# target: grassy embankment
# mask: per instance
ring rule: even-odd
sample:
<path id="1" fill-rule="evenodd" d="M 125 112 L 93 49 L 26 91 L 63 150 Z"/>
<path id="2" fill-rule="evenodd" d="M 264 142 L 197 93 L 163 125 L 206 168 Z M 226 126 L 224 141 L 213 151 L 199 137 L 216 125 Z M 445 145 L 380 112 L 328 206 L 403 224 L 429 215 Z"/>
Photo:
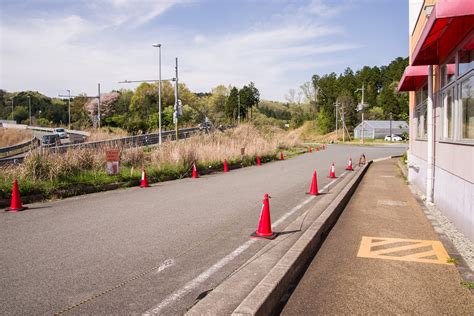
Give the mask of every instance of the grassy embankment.
<path id="1" fill-rule="evenodd" d="M 121 159 L 120 174 L 108 177 L 105 170 L 105 150 L 77 149 L 61 154 L 33 152 L 26 157 L 23 164 L 0 169 L 0 199 L 9 199 L 13 180 L 18 178 L 21 195 L 37 195 L 43 198 L 63 197 L 104 190 L 108 190 L 107 185 L 113 184 L 117 187 L 125 187 L 139 184 L 142 165 L 146 168 L 148 177 L 150 182 L 156 182 L 182 178 L 190 176 L 192 164 L 195 160 L 199 173 L 204 173 L 222 169 L 224 158 L 231 167 L 255 165 L 255 156 L 260 155 L 262 162 L 266 162 L 277 159 L 280 150 L 284 151 L 287 158 L 304 151 L 299 142 L 299 132 L 285 132 L 276 128 L 257 128 L 247 125 L 243 125 L 238 128 L 223 133 L 217 132 L 210 135 L 202 135 L 177 143 L 164 143 L 161 147 L 129 148 L 121 150 Z M 245 156 L 241 159 L 241 147 L 245 147 Z"/>

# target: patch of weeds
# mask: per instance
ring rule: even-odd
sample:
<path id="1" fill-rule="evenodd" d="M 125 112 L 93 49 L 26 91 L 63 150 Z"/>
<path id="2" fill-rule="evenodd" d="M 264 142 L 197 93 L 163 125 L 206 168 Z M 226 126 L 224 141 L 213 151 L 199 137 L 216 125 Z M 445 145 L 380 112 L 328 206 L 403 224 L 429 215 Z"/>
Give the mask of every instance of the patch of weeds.
<path id="1" fill-rule="evenodd" d="M 459 264 L 459 260 L 455 258 L 451 258 L 451 257 L 447 259 L 447 263 L 448 263 L 452 264 L 457 265 Z"/>
<path id="2" fill-rule="evenodd" d="M 470 289 L 474 289 L 474 283 L 472 282 L 466 281 L 462 281 L 461 284 L 463 286 L 466 288 L 472 290 Z"/>

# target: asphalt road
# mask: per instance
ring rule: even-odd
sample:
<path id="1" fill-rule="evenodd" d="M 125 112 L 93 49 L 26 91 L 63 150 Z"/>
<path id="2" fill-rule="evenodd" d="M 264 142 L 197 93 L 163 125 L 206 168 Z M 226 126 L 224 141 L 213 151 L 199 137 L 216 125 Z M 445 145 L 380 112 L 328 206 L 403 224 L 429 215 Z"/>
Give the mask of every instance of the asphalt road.
<path id="1" fill-rule="evenodd" d="M 406 150 L 405 146 L 375 147 L 338 146 L 332 145 L 324 151 L 302 155 L 292 159 L 207 176 L 197 179 L 186 179 L 161 183 L 145 189 L 133 188 L 89 195 L 58 201 L 32 205 L 30 210 L 19 213 L 0 213 L 0 267 L 0 314 L 5 315 L 58 313 L 64 311 L 74 314 L 135 314 L 150 311 L 166 314 L 182 314 L 192 305 L 200 294 L 213 288 L 269 241 L 261 240 L 246 248 L 242 247 L 249 239 L 249 234 L 257 228 L 263 194 L 268 193 L 273 197 L 270 201 L 272 221 L 276 221 L 291 209 L 306 199 L 313 171 L 317 169 L 320 188 L 330 181 L 326 178 L 331 162 L 335 162 L 337 174 L 341 174 L 351 155 L 355 162 L 362 152 L 370 159 L 400 154 Z M 318 200 L 314 200 L 277 226 L 282 228 Z"/>

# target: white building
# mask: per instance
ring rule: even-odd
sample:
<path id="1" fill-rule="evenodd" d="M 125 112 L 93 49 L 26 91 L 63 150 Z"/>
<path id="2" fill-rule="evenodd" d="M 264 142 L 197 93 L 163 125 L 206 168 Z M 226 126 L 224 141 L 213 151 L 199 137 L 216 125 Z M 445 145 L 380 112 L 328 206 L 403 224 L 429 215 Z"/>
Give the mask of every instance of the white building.
<path id="1" fill-rule="evenodd" d="M 394 134 L 397 135 L 401 135 L 404 133 L 408 133 L 409 131 L 408 123 L 404 121 L 374 120 L 364 120 L 364 122 L 357 125 L 354 129 L 354 138 L 362 138 L 362 133 L 364 134 L 364 138 L 373 139 L 384 139 L 388 135 Z"/>

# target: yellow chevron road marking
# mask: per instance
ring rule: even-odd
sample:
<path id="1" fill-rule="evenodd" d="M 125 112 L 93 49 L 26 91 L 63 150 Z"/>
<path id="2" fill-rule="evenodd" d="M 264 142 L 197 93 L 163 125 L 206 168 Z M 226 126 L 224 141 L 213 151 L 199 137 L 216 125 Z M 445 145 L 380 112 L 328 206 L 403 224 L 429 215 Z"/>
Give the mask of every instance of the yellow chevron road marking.
<path id="1" fill-rule="evenodd" d="M 449 257 L 441 242 L 430 240 L 420 240 L 395 238 L 371 237 L 363 236 L 357 256 L 359 257 L 391 260 L 441 264 L 453 264 L 448 262 Z"/>

